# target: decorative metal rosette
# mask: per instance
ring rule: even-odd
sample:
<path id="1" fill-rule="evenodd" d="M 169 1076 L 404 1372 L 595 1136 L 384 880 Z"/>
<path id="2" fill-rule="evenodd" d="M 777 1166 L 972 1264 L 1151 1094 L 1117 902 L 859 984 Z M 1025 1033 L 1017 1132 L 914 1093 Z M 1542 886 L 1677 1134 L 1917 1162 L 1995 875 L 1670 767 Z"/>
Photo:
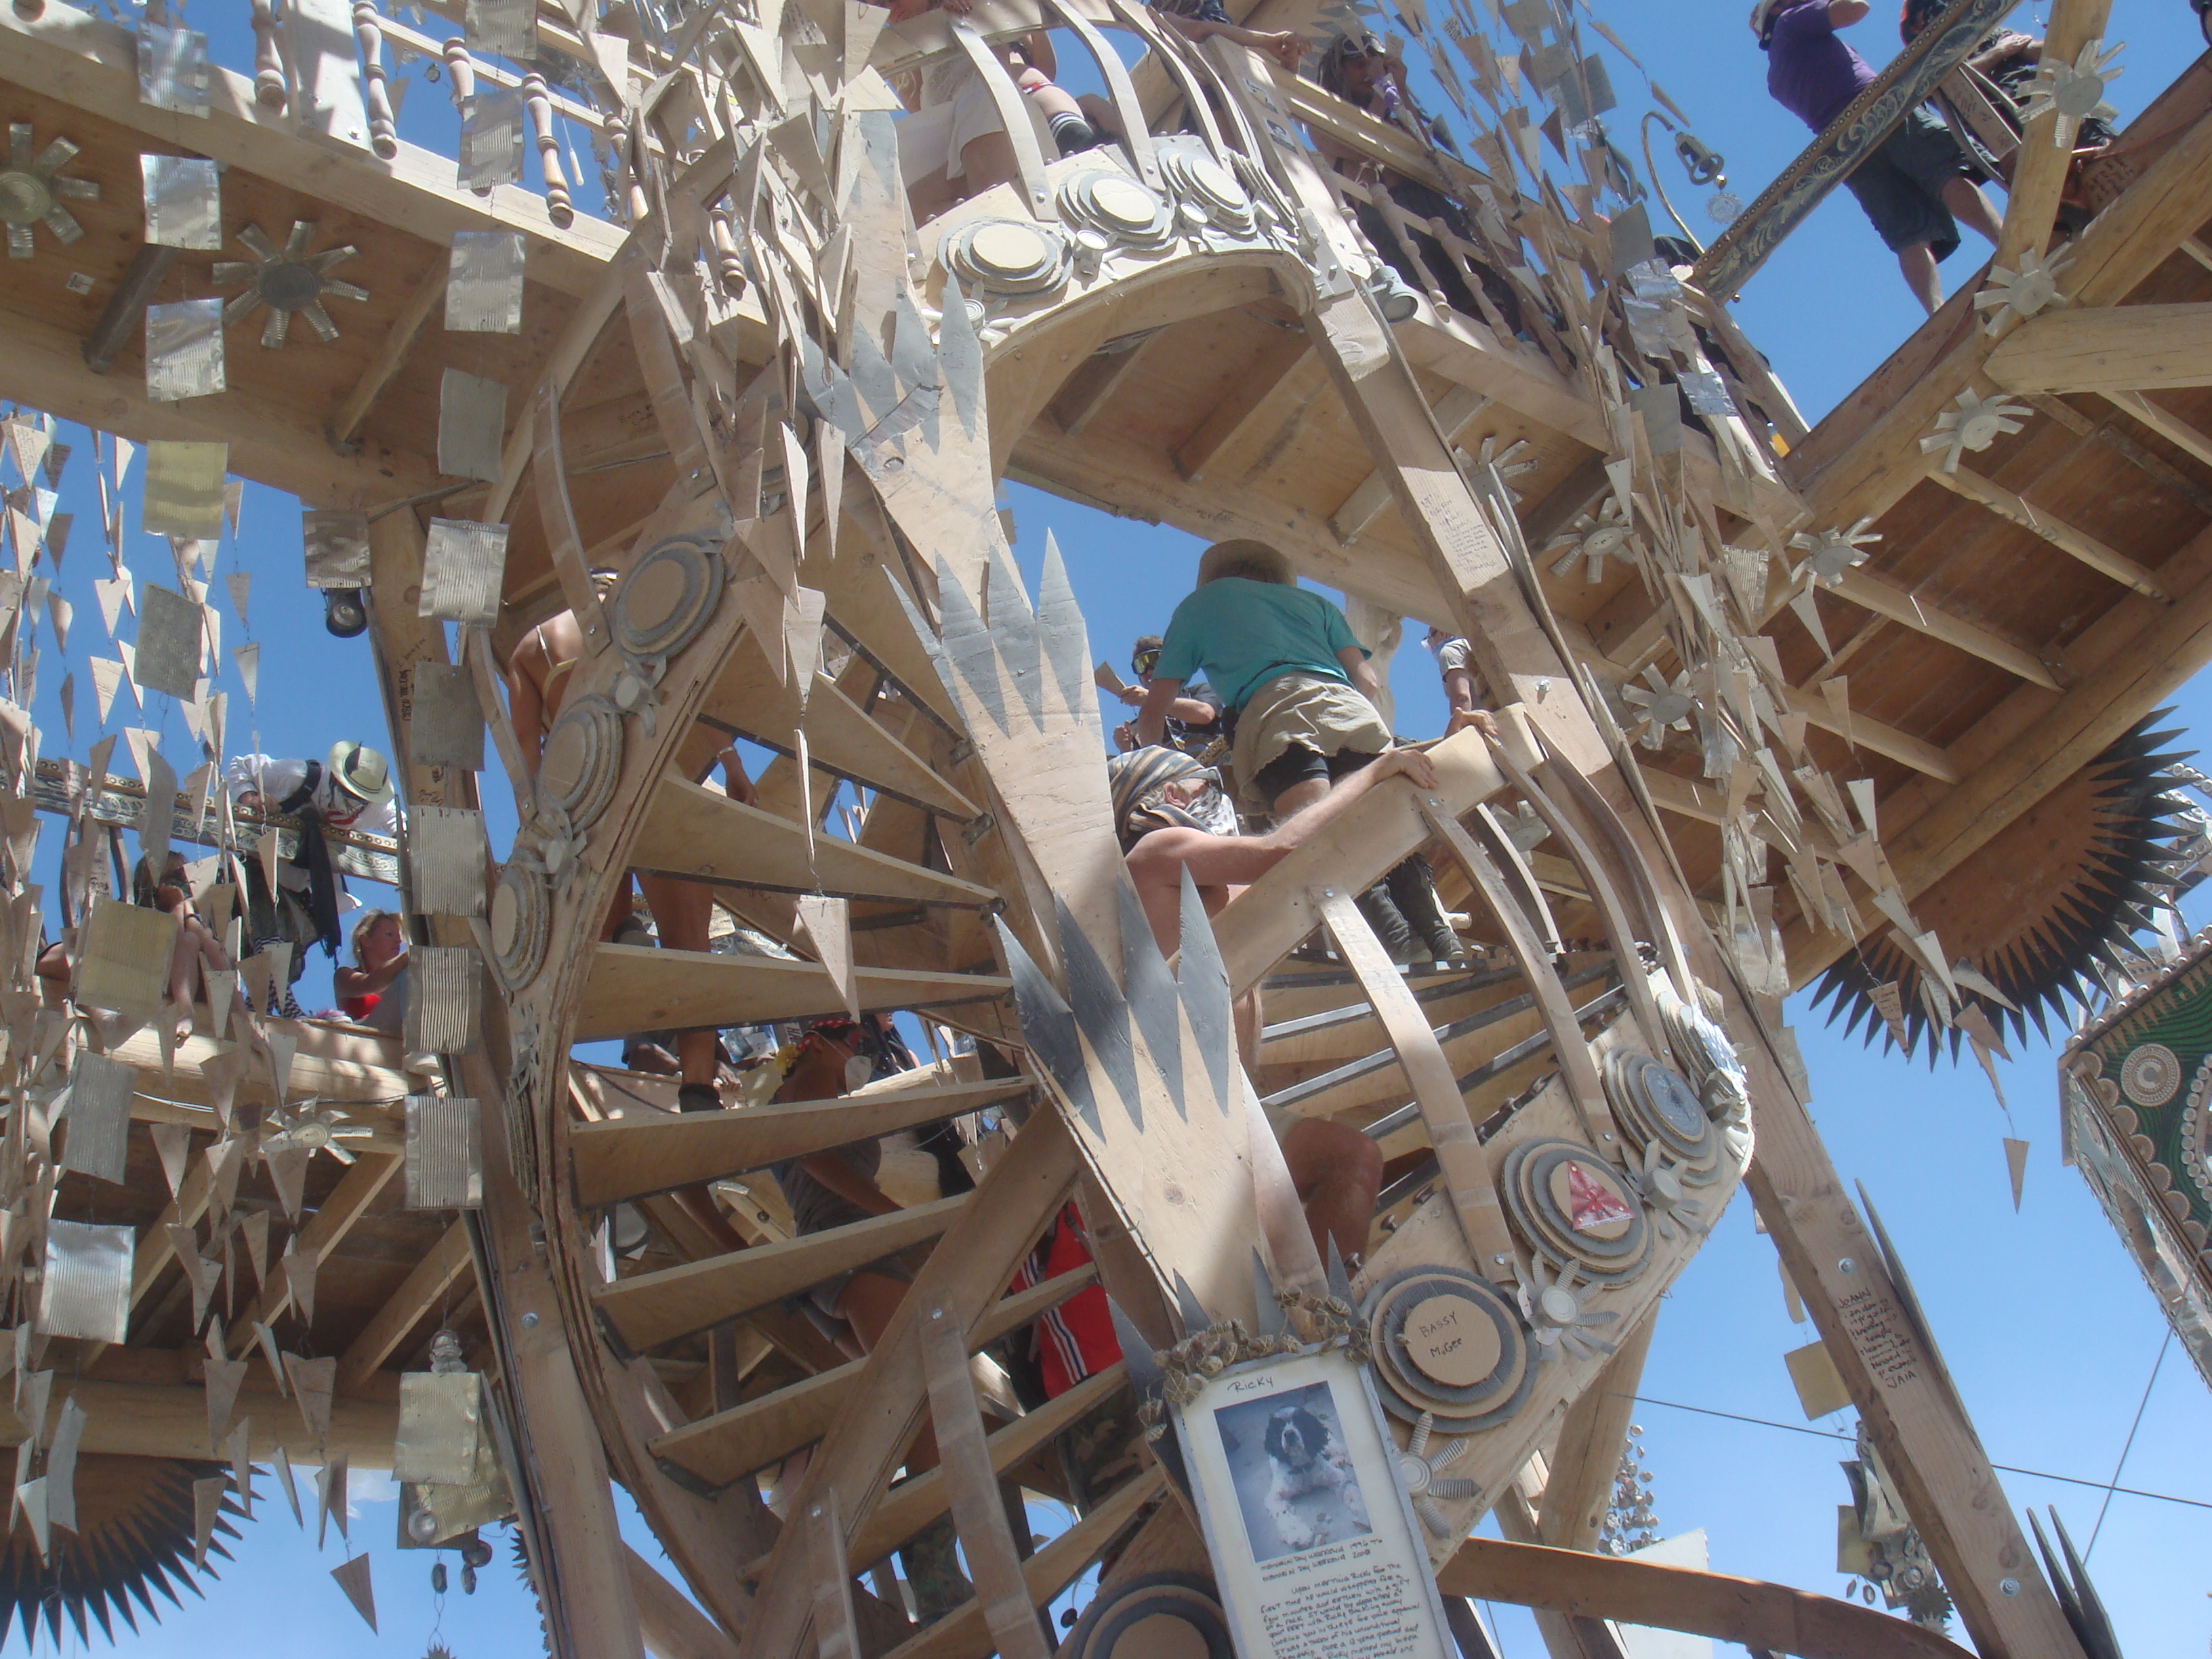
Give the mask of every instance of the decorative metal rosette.
<path id="1" fill-rule="evenodd" d="M 1698 1095 L 1680 1074 L 1659 1060 L 1637 1050 L 1616 1047 L 1603 1056 L 1602 1081 L 1616 1120 L 1633 1150 L 1640 1154 L 1655 1143 L 1681 1164 L 1690 1179 L 1710 1178 L 1718 1164 L 1721 1147 L 1717 1130 Z"/>
<path id="2" fill-rule="evenodd" d="M 1121 171 L 1101 167 L 1088 167 L 1068 175 L 1060 182 L 1057 193 L 1061 211 L 1079 228 L 1078 240 L 1098 252 L 1115 243 L 1152 250 L 1168 246 L 1175 237 L 1175 208 L 1155 192 Z M 1103 239 L 1096 244 L 1088 241 L 1088 233 Z"/>
<path id="3" fill-rule="evenodd" d="M 1416 1267 L 1395 1273 L 1370 1291 L 1360 1316 L 1366 1322 L 1381 1400 L 1390 1414 L 1412 1424 L 1430 1414 L 1440 1431 L 1459 1435 L 1496 1425 L 1513 1415 L 1528 1397 L 1542 1355 L 1528 1340 L 1525 1322 L 1510 1299 L 1494 1285 L 1468 1270 L 1449 1267 Z"/>
<path id="4" fill-rule="evenodd" d="M 1709 1115 L 1723 1120 L 1748 1109 L 1747 1073 L 1725 1030 L 1702 1011 L 1662 987 L 1656 998 L 1674 1055 L 1697 1087 Z"/>
<path id="5" fill-rule="evenodd" d="M 2202 1062 L 2191 1079 L 2179 1126 L 2179 1154 L 2183 1169 L 2206 1203 L 2212 1204 L 2212 1057 Z M 2137 1131 L 2129 1136 L 2148 1164 L 2156 1162 L 2155 1146 Z"/>
<path id="6" fill-rule="evenodd" d="M 1257 228 L 1258 216 L 1255 198 L 1237 175 L 1215 158 L 1199 140 L 1182 144 L 1162 144 L 1159 152 L 1160 169 L 1178 198 L 1177 212 L 1186 229 L 1196 231 L 1210 225 L 1239 237 L 1250 237 Z"/>
<path id="7" fill-rule="evenodd" d="M 1514 1147 L 1503 1163 L 1500 1182 L 1508 1214 L 1520 1235 L 1541 1258 L 1558 1268 L 1577 1268 L 1584 1280 L 1601 1285 L 1626 1284 L 1640 1275 L 1650 1264 L 1654 1238 L 1640 1197 L 1626 1176 L 1587 1146 L 1565 1139 L 1537 1139 Z"/>
<path id="8" fill-rule="evenodd" d="M 1236 1659 L 1225 1616 L 1212 1579 L 1179 1571 L 1140 1575 L 1103 1587 L 1077 1624 L 1060 1651 L 1066 1659 L 1154 1659 L 1164 1653 L 1183 1659 Z"/>
<path id="9" fill-rule="evenodd" d="M 579 838 L 590 830 L 611 799 L 619 779 L 624 742 L 620 708 L 611 698 L 596 695 L 572 700 L 562 711 L 545 738 L 537 783 L 536 808 L 541 825 Z M 561 873 L 549 860 L 551 873 Z"/>
<path id="10" fill-rule="evenodd" d="M 2121 1066 L 2120 1089 L 2130 1102 L 2142 1108 L 2155 1108 L 2169 1103 L 2181 1089 L 2183 1066 L 2174 1050 L 2161 1042 L 2145 1042 L 2130 1051 Z"/>
<path id="11" fill-rule="evenodd" d="M 617 586 L 605 607 L 615 644 L 625 665 L 613 688 L 613 702 L 622 709 L 641 714 L 649 733 L 653 729 L 653 690 L 664 676 L 667 661 L 690 642 L 711 618 L 720 599 L 726 572 L 718 550 L 695 536 L 678 536 L 663 540 L 638 558 Z"/>
<path id="12" fill-rule="evenodd" d="M 501 868 L 489 902 L 488 925 L 496 969 L 508 990 L 519 989 L 534 979 L 543 966 L 550 933 L 550 902 L 546 878 L 539 872 L 512 860 Z"/>
<path id="13" fill-rule="evenodd" d="M 988 219 L 964 223 L 949 233 L 940 246 L 940 258 L 969 293 L 979 289 L 1006 295 L 1046 293 L 1064 285 L 1069 275 L 1073 252 L 1066 235 L 1057 228 L 1027 220 Z"/>

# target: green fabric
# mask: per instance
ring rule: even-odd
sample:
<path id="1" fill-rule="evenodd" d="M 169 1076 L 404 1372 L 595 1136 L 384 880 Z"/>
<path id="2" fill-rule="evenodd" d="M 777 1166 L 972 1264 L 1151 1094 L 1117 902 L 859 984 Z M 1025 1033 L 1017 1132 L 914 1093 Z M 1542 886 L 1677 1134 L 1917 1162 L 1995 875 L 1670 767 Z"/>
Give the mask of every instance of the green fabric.
<path id="1" fill-rule="evenodd" d="M 1361 648 L 1340 608 L 1324 597 L 1310 590 L 1227 576 L 1196 589 L 1176 607 L 1164 638 L 1155 677 L 1188 682 L 1201 671 L 1229 708 L 1241 710 L 1261 685 L 1285 672 L 1301 672 L 1343 683 L 1351 683 L 1336 654 L 1345 648 Z"/>

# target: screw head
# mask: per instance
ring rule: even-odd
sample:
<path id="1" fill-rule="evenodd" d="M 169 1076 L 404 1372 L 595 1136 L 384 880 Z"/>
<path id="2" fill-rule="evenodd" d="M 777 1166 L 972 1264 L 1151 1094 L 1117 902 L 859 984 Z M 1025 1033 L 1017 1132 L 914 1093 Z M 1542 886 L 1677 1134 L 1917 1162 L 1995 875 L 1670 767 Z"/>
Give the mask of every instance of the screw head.
<path id="1" fill-rule="evenodd" d="M 2021 1594 L 2021 1587 L 2020 1581 L 2014 1577 L 2008 1577 L 2000 1580 L 1998 1585 L 2001 1594 L 2008 1597 L 2015 1597 Z"/>
<path id="2" fill-rule="evenodd" d="M 1838 1264 L 1838 1272 L 1847 1276 L 1856 1273 L 1856 1265 L 1854 1258 L 1846 1256 L 1840 1259 Z"/>
<path id="3" fill-rule="evenodd" d="M 535 1311 L 525 1312 L 521 1318 L 521 1324 L 525 1329 L 534 1329 L 539 1322 L 539 1316 Z"/>

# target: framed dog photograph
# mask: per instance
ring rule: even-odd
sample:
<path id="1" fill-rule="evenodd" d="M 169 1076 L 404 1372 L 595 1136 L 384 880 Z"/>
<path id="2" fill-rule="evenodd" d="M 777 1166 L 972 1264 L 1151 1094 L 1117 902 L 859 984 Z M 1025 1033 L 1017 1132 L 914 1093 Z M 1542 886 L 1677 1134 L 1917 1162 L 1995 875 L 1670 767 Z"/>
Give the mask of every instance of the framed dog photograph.
<path id="1" fill-rule="evenodd" d="M 1442 1612 L 1421 1534 L 1396 1473 L 1396 1455 L 1365 1369 L 1340 1349 L 1252 1364 L 1224 1371 L 1175 1415 L 1206 1541 L 1240 1659 L 1448 1659 Z"/>

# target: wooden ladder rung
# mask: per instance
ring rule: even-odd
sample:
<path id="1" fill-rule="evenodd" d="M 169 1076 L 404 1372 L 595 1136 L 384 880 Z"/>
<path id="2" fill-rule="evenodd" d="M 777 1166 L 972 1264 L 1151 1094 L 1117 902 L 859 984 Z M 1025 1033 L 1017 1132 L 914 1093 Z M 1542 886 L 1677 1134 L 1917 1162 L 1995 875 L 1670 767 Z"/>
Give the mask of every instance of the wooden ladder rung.
<path id="1" fill-rule="evenodd" d="M 761 1024 L 842 1012 L 847 1006 L 830 975 L 817 963 L 753 956 L 680 951 L 653 946 L 600 945 L 595 951 L 573 1040 L 587 1042 L 645 1031 Z M 860 967 L 854 970 L 855 990 L 863 1009 L 893 1010 L 995 1000 L 1008 991 L 1012 981 L 999 976 Z"/>

